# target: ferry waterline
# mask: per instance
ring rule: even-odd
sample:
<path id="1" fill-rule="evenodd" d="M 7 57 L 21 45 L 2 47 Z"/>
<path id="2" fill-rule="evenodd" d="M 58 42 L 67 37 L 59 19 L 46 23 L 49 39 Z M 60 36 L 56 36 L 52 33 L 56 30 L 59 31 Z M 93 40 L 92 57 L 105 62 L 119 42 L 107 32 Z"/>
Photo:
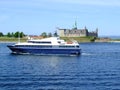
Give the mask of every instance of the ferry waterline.
<path id="1" fill-rule="evenodd" d="M 81 49 L 78 42 L 74 40 L 70 43 L 66 42 L 58 37 L 49 37 L 51 38 L 46 38 L 38 40 L 30 39 L 26 41 L 28 42 L 19 42 L 13 45 L 8 45 L 7 47 L 11 50 L 13 54 L 29 54 L 44 55 L 80 55 L 81 51 Z"/>

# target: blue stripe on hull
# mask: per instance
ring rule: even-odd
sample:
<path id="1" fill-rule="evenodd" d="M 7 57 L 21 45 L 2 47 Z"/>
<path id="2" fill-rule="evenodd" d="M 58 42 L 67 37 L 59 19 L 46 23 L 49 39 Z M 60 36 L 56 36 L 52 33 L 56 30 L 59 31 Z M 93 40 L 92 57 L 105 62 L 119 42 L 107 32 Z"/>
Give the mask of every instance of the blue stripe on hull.
<path id="1" fill-rule="evenodd" d="M 25 48 L 19 48 L 9 47 L 12 51 L 14 53 L 23 54 L 21 53 L 26 54 L 68 54 L 79 55 L 80 53 L 80 49 L 33 49 L 29 48 L 31 49 Z"/>

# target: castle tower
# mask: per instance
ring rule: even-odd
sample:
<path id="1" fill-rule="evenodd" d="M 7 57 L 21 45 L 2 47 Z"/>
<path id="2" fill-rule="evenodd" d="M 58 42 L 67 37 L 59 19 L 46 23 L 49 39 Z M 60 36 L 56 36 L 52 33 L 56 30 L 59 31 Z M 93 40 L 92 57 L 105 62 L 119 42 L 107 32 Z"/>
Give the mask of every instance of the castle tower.
<path id="1" fill-rule="evenodd" d="M 85 30 L 87 30 L 86 26 L 85 25 Z"/>
<path id="2" fill-rule="evenodd" d="M 96 33 L 98 33 L 98 28 L 96 28 Z"/>
<path id="3" fill-rule="evenodd" d="M 77 30 L 77 21 L 75 21 L 75 27 Z"/>
<path id="4" fill-rule="evenodd" d="M 85 26 L 84 30 L 85 32 L 85 36 L 86 36 L 90 35 L 88 34 L 88 30 L 86 26 Z"/>
<path id="5" fill-rule="evenodd" d="M 76 29 L 77 31 L 77 22 L 76 20 L 74 26 L 73 24 L 73 29 Z"/>
<path id="6" fill-rule="evenodd" d="M 96 28 L 96 37 L 98 37 L 98 28 Z"/>

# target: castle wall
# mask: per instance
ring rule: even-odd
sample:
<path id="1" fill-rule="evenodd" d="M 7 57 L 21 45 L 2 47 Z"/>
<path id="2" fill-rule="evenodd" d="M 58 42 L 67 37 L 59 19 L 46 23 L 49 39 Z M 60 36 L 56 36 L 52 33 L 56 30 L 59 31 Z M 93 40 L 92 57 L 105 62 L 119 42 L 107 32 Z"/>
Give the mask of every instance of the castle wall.
<path id="1" fill-rule="evenodd" d="M 98 29 L 95 30 L 97 31 L 88 32 L 88 36 L 91 36 L 98 37 Z"/>
<path id="2" fill-rule="evenodd" d="M 59 29 L 58 33 L 60 37 L 64 37 L 65 35 L 64 31 L 65 33 L 65 29 Z"/>
<path id="3" fill-rule="evenodd" d="M 97 33 L 95 32 L 90 32 L 89 31 L 88 36 L 91 36 L 98 37 Z"/>
<path id="4" fill-rule="evenodd" d="M 93 36 L 98 37 L 98 28 L 96 31 L 92 32 L 87 32 L 89 31 L 85 28 L 86 29 L 59 29 L 59 36 L 62 37 L 78 37 L 89 36 Z"/>

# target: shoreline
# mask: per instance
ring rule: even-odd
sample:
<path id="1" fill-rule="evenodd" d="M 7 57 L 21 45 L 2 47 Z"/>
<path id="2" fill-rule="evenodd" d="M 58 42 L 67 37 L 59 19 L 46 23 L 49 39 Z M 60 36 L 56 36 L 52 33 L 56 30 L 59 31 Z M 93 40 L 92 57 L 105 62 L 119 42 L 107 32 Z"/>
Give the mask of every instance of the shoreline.
<path id="1" fill-rule="evenodd" d="M 16 42 L 12 41 L 14 42 L 10 41 L 0 41 L 0 43 L 18 43 Z"/>
<path id="2" fill-rule="evenodd" d="M 116 42 L 114 43 L 120 43 L 120 40 L 118 39 L 102 38 L 98 38 L 90 37 L 60 37 L 60 38 L 65 40 L 66 41 L 75 40 L 79 43 L 89 43 L 93 42 L 91 43 L 98 42 L 102 42 L 100 43 L 107 42 L 114 42 L 112 43 Z M 0 37 L 0 43 L 17 43 L 18 42 L 18 38 L 12 38 L 4 37 Z M 22 38 L 21 37 L 20 42 L 25 42 L 28 40 L 26 38 Z"/>

